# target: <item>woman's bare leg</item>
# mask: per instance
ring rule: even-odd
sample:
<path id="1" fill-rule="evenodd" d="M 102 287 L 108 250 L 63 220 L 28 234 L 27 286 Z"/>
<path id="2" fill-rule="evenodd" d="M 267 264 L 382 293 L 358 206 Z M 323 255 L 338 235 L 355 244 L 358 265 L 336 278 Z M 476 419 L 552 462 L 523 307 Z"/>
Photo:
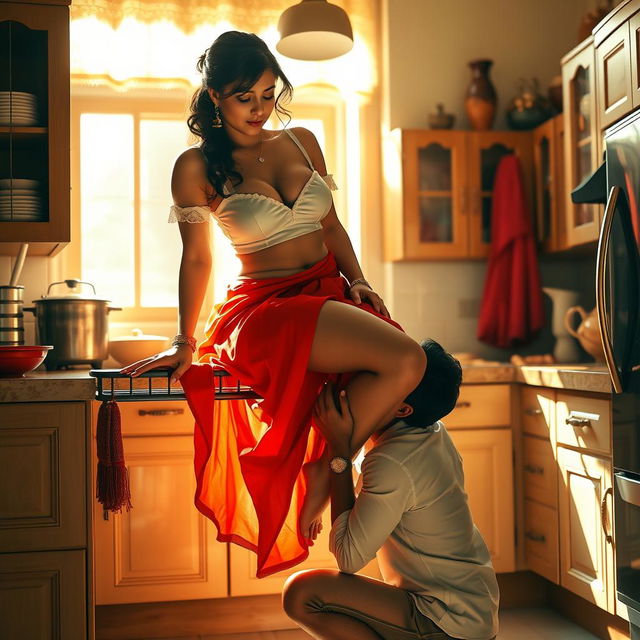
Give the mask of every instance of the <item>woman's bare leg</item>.
<path id="1" fill-rule="evenodd" d="M 392 408 L 405 399 L 421 380 L 426 366 L 426 356 L 418 343 L 391 325 L 364 310 L 336 301 L 329 301 L 323 305 L 319 315 L 308 366 L 310 370 L 326 373 L 360 372 L 352 378 L 347 388 L 350 406 L 354 420 L 354 430 L 351 442 L 354 454 L 380 426 Z M 311 489 L 301 511 L 300 522 L 303 535 L 307 536 L 312 522 L 320 516 L 328 500 L 328 466 L 323 461 L 313 465 L 306 465 L 304 471 Z"/>

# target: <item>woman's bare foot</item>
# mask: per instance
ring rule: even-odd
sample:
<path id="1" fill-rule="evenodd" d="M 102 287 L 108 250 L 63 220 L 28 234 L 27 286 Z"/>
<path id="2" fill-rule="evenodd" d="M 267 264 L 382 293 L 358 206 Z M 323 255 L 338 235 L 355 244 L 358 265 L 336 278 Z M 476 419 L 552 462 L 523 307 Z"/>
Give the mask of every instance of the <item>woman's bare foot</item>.
<path id="1" fill-rule="evenodd" d="M 321 522 L 322 514 L 328 504 L 330 495 L 329 476 L 329 468 L 324 458 L 304 464 L 302 469 L 307 485 L 307 491 L 299 517 L 300 532 L 307 540 L 314 540 L 322 527 Z"/>

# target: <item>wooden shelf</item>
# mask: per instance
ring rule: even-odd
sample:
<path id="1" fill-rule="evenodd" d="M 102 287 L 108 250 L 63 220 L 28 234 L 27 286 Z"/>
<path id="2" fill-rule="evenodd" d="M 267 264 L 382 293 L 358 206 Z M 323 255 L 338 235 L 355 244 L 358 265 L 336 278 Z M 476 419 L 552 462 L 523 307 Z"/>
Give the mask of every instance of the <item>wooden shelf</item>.
<path id="1" fill-rule="evenodd" d="M 31 127 L 9 126 L 0 126 L 0 138 L 6 138 L 10 136 L 23 139 L 42 138 L 47 136 L 48 132 L 48 127 Z"/>

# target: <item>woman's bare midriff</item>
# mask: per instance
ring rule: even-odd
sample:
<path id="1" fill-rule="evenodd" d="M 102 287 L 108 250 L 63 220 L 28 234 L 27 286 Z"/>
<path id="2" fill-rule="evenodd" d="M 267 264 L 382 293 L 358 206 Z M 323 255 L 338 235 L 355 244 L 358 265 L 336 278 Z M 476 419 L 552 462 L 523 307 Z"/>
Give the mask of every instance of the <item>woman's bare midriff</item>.
<path id="1" fill-rule="evenodd" d="M 324 258 L 328 252 L 323 240 L 323 231 L 319 230 L 289 240 L 257 252 L 238 256 L 242 264 L 240 276 L 261 279 L 275 277 L 284 277 L 298 273 L 307 269 Z"/>

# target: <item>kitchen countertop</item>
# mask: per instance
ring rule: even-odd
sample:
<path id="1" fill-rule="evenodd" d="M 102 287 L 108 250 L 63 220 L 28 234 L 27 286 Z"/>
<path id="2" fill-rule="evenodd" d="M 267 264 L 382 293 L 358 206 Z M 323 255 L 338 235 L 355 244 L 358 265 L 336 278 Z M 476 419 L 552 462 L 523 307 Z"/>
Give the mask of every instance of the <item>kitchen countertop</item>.
<path id="1" fill-rule="evenodd" d="M 609 375 L 605 366 L 596 364 L 565 364 L 516 366 L 509 363 L 487 362 L 463 365 L 463 383 L 469 384 L 523 383 L 531 385 L 597 393 L 611 393 L 612 389 Z M 29 373 L 25 378 L 0 378 L 0 403 L 31 402 L 89 401 L 95 397 L 96 381 L 89 375 L 88 370 L 70 370 L 50 372 L 43 370 Z M 147 381 L 140 380 L 138 383 L 146 385 Z"/>

